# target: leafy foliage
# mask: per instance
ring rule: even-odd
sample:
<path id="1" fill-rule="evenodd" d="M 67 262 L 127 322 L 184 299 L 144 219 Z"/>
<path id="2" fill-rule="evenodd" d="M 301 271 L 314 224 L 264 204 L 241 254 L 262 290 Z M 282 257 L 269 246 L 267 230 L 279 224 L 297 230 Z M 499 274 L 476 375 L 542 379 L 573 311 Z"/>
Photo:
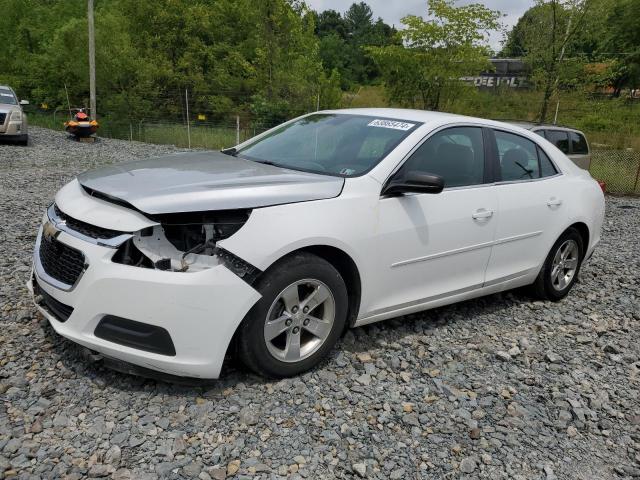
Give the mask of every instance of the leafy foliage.
<path id="1" fill-rule="evenodd" d="M 193 110 L 207 112 L 213 120 L 233 114 L 251 115 L 258 122 L 276 122 L 315 108 L 319 92 L 324 107 L 335 107 L 340 96 L 340 79 L 337 73 L 323 69 L 315 29 L 315 17 L 305 5 L 291 0 L 202 0 L 195 2 L 180 0 L 111 0 L 96 2 L 96 41 L 97 89 L 100 112 L 127 118 L 146 118 L 174 116 L 178 121 L 184 117 L 184 89 L 191 91 L 190 104 Z M 0 17 L 0 38 L 8 48 L 0 51 L 0 81 L 13 85 L 21 95 L 55 106 L 66 105 L 65 84 L 72 104 L 79 106 L 87 103 L 88 87 L 86 0 L 0 0 L 0 11 L 9 13 Z"/>
<path id="2" fill-rule="evenodd" d="M 384 46 L 398 43 L 395 29 L 385 23 L 379 18 L 374 21 L 372 9 L 364 2 L 352 4 L 348 10 L 343 15 L 333 10 L 326 10 L 316 15 L 316 30 L 320 43 L 320 55 L 327 73 L 337 69 L 342 79 L 342 86 L 346 89 L 355 84 L 369 84 L 377 80 L 380 73 L 374 61 L 366 54 L 365 47 L 370 46 Z"/>
<path id="3" fill-rule="evenodd" d="M 456 7 L 451 0 L 430 0 L 427 20 L 416 16 L 405 16 L 402 21 L 406 28 L 398 33 L 400 41 L 395 45 L 379 47 L 368 47 L 368 51 L 380 69 L 391 100 L 402 105 L 427 109 L 439 109 L 442 102 L 454 97 L 465 87 L 459 80 L 461 76 L 477 74 L 488 68 L 488 51 L 485 45 L 488 30 L 498 29 L 499 13 L 477 4 Z"/>

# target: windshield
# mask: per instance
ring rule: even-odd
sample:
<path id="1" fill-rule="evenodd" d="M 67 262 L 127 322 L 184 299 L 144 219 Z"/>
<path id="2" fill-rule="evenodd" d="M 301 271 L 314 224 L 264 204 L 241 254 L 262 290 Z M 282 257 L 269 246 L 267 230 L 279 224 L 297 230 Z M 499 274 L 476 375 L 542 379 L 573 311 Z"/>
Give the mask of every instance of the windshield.
<path id="1" fill-rule="evenodd" d="M 15 105 L 17 104 L 16 98 L 14 96 L 10 91 L 0 90 L 0 104 L 4 104 Z"/>
<path id="2" fill-rule="evenodd" d="M 346 177 L 361 175 L 374 167 L 404 139 L 421 124 L 417 122 L 411 122 L 366 116 L 345 114 L 314 114 L 281 127 L 250 145 L 239 150 L 237 154 L 243 158 L 293 169 Z"/>

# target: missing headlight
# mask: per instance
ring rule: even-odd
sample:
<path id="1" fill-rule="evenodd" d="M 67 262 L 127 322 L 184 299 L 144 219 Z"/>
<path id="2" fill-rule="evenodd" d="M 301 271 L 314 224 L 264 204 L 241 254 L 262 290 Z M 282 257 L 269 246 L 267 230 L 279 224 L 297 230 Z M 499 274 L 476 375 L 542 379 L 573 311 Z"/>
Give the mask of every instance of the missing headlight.
<path id="1" fill-rule="evenodd" d="M 250 214 L 251 210 L 225 211 L 167 214 L 153 217 L 159 224 L 140 231 L 131 239 L 120 246 L 112 260 L 117 263 L 166 271 L 181 272 L 195 272 L 222 264 L 246 282 L 251 283 L 260 274 L 260 270 L 229 252 L 217 246 L 218 241 L 228 238 L 240 229 L 246 222 Z"/>
<path id="2" fill-rule="evenodd" d="M 154 268 L 154 262 L 152 261 L 139 250 L 135 245 L 133 239 L 129 239 L 120 246 L 112 258 L 113 262 L 127 265 L 148 268 Z"/>
<path id="3" fill-rule="evenodd" d="M 179 213 L 160 215 L 153 218 L 161 223 L 167 240 L 179 250 L 185 252 L 195 251 L 200 247 L 210 250 L 203 253 L 211 255 L 218 241 L 228 238 L 238 231 L 246 222 L 250 214 L 251 210 L 225 210 L 227 211 Z"/>

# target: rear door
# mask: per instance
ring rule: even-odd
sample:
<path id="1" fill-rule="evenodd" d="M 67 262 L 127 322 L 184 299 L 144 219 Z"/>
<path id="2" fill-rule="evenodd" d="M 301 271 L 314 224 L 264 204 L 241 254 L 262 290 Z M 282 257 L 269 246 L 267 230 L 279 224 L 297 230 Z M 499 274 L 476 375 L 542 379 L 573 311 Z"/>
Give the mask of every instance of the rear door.
<path id="1" fill-rule="evenodd" d="M 562 224 L 563 212 L 563 178 L 544 151 L 535 143 L 525 137 L 505 131 L 494 130 L 499 163 L 495 188 L 500 212 L 496 229 L 495 240 L 486 274 L 486 286 L 535 273 L 545 258 Z"/>

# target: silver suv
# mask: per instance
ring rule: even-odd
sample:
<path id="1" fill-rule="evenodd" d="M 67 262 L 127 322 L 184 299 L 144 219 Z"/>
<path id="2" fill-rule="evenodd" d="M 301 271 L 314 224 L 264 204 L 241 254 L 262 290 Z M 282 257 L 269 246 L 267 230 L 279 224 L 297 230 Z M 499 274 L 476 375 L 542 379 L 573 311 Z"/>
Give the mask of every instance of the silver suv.
<path id="1" fill-rule="evenodd" d="M 10 87 L 0 85 L 0 139 L 6 139 L 15 140 L 24 145 L 28 145 L 28 129 L 27 118 L 21 107 L 30 103 L 26 100 L 19 101 L 14 91 Z"/>
<path id="2" fill-rule="evenodd" d="M 551 124 L 543 124 L 524 122 L 514 122 L 509 122 L 510 123 L 532 131 L 546 139 L 553 144 L 570 158 L 576 165 L 585 170 L 589 170 L 591 161 L 590 149 L 584 133 L 576 129 L 569 127 Z"/>

